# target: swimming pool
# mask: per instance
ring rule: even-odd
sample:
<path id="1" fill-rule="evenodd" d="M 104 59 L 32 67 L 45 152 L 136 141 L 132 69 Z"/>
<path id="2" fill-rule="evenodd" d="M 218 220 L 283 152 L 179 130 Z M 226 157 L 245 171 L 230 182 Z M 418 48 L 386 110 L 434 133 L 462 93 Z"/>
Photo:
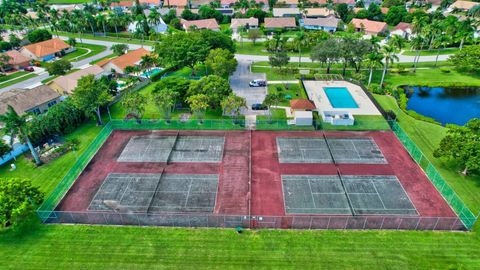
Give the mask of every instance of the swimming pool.
<path id="1" fill-rule="evenodd" d="M 346 87 L 323 87 L 324 90 L 333 108 L 359 108 L 358 104 L 355 101 L 349 91 Z"/>
<path id="2" fill-rule="evenodd" d="M 158 73 L 164 69 L 156 67 L 154 68 L 153 68 L 148 71 L 146 71 L 142 73 L 143 77 L 149 77 L 157 73 Z"/>

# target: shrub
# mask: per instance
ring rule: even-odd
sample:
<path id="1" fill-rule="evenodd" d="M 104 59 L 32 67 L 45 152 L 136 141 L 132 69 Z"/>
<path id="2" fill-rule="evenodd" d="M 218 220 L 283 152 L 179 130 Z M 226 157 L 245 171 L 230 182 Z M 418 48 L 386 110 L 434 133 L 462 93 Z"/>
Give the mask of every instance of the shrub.
<path id="1" fill-rule="evenodd" d="M 165 74 L 174 70 L 176 68 L 174 67 L 168 67 L 170 68 L 166 68 L 157 73 L 150 75 L 150 80 L 153 82 L 160 80 Z"/>
<path id="2" fill-rule="evenodd" d="M 371 84 L 368 88 L 369 91 L 375 94 L 377 94 L 384 95 L 385 93 L 384 89 L 381 89 L 379 84 Z"/>
<path id="3" fill-rule="evenodd" d="M 451 69 L 450 68 L 442 67 L 441 66 L 440 71 L 443 73 L 450 73 L 451 71 Z"/>

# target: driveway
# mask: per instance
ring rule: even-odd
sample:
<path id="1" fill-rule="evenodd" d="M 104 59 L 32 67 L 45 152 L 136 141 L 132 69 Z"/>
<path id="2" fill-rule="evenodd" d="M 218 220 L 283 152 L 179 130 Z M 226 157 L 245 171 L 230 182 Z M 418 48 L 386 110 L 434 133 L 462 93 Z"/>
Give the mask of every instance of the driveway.
<path id="1" fill-rule="evenodd" d="M 262 103 L 267 93 L 267 87 L 249 87 L 249 81 L 256 79 L 266 79 L 266 74 L 262 73 L 252 73 L 250 70 L 250 66 L 253 62 L 249 60 L 238 60 L 237 68 L 233 75 L 230 78 L 230 84 L 235 94 L 246 99 L 247 105 L 249 109 L 242 112 L 245 115 L 255 115 L 264 114 L 264 111 L 255 111 L 251 110 L 251 104 Z"/>

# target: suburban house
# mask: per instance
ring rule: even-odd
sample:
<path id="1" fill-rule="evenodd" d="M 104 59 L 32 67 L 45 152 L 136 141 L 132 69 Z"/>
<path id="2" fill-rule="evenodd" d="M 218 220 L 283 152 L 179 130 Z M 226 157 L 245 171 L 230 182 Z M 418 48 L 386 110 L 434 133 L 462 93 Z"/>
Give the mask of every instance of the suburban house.
<path id="1" fill-rule="evenodd" d="M 468 11 L 472 8 L 478 5 L 480 5 L 480 3 L 477 2 L 465 1 L 460 0 L 455 2 L 449 6 L 448 11 L 450 12 L 455 10 Z"/>
<path id="2" fill-rule="evenodd" d="M 276 4 L 276 5 L 289 7 L 293 8 L 298 6 L 299 1 L 297 0 L 278 0 Z"/>
<path id="3" fill-rule="evenodd" d="M 245 29 L 257 29 L 259 23 L 257 18 L 251 17 L 252 18 L 248 18 L 232 19 L 231 22 L 230 27 L 234 32 L 238 32 L 238 29 L 242 27 L 245 27 Z"/>
<path id="4" fill-rule="evenodd" d="M 297 27 L 295 18 L 291 17 L 287 17 L 285 18 L 265 18 L 264 28 L 269 30 L 280 29 L 293 29 Z"/>
<path id="5" fill-rule="evenodd" d="M 148 24 L 150 28 L 151 29 L 155 31 L 157 33 L 164 33 L 168 30 L 168 26 L 167 25 L 163 20 L 162 18 L 159 18 L 159 22 L 155 24 L 151 23 Z M 137 31 L 137 26 L 138 22 L 136 21 L 134 21 L 130 23 L 127 28 L 128 30 L 128 32 L 133 33 Z"/>
<path id="6" fill-rule="evenodd" d="M 3 114 L 7 111 L 8 105 L 12 106 L 18 114 L 31 113 L 29 112 L 39 114 L 44 112 L 48 110 L 48 108 L 60 102 L 61 102 L 61 96 L 55 91 L 46 85 L 41 85 L 31 89 L 14 89 L 0 93 L 0 114 Z"/>
<path id="7" fill-rule="evenodd" d="M 221 7 L 226 8 L 234 6 L 235 4 L 239 2 L 239 0 L 220 0 L 220 3 Z M 258 4 L 263 4 L 263 6 L 267 6 L 268 5 L 268 1 L 266 0 L 256 0 L 254 1 Z"/>
<path id="8" fill-rule="evenodd" d="M 388 29 L 388 25 L 387 24 L 383 22 L 373 21 L 366 19 L 361 19 L 353 18 L 351 22 L 354 26 L 357 32 L 365 32 L 363 33 L 367 36 L 377 35 L 380 34 L 384 34 L 386 33 Z"/>
<path id="9" fill-rule="evenodd" d="M 143 48 L 139 48 L 139 49 L 131 51 L 123 55 L 116 57 L 112 59 L 106 59 L 99 62 L 95 65 L 102 67 L 105 72 L 105 74 L 109 74 L 113 71 L 119 74 L 126 74 L 125 69 L 129 66 L 133 67 L 139 65 L 141 61 L 142 56 L 150 54 L 150 52 Z"/>
<path id="10" fill-rule="evenodd" d="M 326 8 L 306 8 L 304 12 L 304 16 L 308 18 L 315 18 L 322 17 L 326 17 L 334 15 L 334 11 Z"/>
<path id="11" fill-rule="evenodd" d="M 25 56 L 39 61 L 48 61 L 53 59 L 56 57 L 60 57 L 75 50 L 75 49 L 62 40 L 58 38 L 55 38 L 48 40 L 28 45 L 25 46 L 20 49 L 20 53 Z"/>
<path id="12" fill-rule="evenodd" d="M 340 21 L 341 20 L 333 16 L 329 16 L 331 17 L 323 18 L 306 18 L 302 20 L 300 20 L 300 25 L 306 29 L 311 30 L 322 30 L 327 32 L 334 33 L 336 30 Z"/>
<path id="13" fill-rule="evenodd" d="M 181 20 L 181 24 L 182 24 L 185 31 L 188 32 L 192 27 L 198 29 L 209 29 L 215 31 L 219 31 L 220 27 L 215 19 L 206 19 L 189 21 L 182 19 Z"/>
<path id="14" fill-rule="evenodd" d="M 302 14 L 299 8 L 273 8 L 273 16 L 276 17 L 301 17 Z"/>
<path id="15" fill-rule="evenodd" d="M 31 65 L 31 63 L 32 59 L 28 57 L 23 55 L 19 52 L 15 50 L 11 50 L 3 53 L 11 58 L 8 60 L 8 64 L 5 68 L 6 70 L 15 69 L 22 69 Z"/>
<path id="16" fill-rule="evenodd" d="M 89 67 L 69 74 L 58 77 L 53 80 L 48 82 L 47 85 L 61 95 L 71 95 L 76 87 L 79 79 L 85 76 L 89 75 L 93 75 L 97 78 L 99 78 L 106 73 L 103 68 L 97 65 L 93 65 Z"/>
<path id="17" fill-rule="evenodd" d="M 112 10 L 125 12 L 129 10 L 133 6 L 133 2 L 129 1 L 120 1 L 118 2 L 112 2 L 110 7 Z"/>
<path id="18" fill-rule="evenodd" d="M 140 5 L 142 5 L 147 6 L 151 8 L 160 7 L 162 3 L 162 1 L 160 0 L 139 0 Z"/>
<path id="19" fill-rule="evenodd" d="M 395 26 L 394 30 L 392 30 L 390 34 L 393 35 L 398 35 L 408 40 L 412 35 L 413 28 L 411 24 L 403 22 L 401 22 Z"/>
<path id="20" fill-rule="evenodd" d="M 189 3 L 188 4 L 188 0 L 164 0 L 163 3 L 163 7 L 183 8 L 187 7 Z"/>

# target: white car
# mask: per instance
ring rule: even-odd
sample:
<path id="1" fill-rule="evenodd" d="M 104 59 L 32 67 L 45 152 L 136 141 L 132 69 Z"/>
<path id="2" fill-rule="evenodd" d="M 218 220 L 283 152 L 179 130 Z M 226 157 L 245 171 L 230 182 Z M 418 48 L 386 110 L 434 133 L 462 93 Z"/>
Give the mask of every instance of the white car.
<path id="1" fill-rule="evenodd" d="M 268 84 L 267 83 L 265 80 L 259 79 L 255 79 L 257 80 L 250 81 L 249 84 L 250 87 L 264 87 Z"/>

